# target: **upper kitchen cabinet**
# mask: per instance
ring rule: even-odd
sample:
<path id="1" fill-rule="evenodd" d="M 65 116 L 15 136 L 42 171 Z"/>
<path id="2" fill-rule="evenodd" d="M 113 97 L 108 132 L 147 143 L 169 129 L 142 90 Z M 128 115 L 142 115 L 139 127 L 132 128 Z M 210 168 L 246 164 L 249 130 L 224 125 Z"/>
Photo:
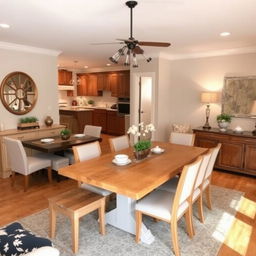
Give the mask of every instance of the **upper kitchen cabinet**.
<path id="1" fill-rule="evenodd" d="M 107 72 L 103 73 L 97 73 L 97 82 L 98 90 L 104 91 L 102 90 L 109 91 L 111 90 L 110 86 L 109 77 L 109 73 Z"/>
<path id="2" fill-rule="evenodd" d="M 72 72 L 70 71 L 66 71 L 68 70 L 60 69 L 62 70 L 58 70 L 58 84 L 61 85 L 73 85 L 71 84 L 72 80 Z"/>
<path id="3" fill-rule="evenodd" d="M 77 86 L 77 95 L 80 96 L 102 96 L 102 89 L 101 91 L 98 87 L 98 79 L 96 74 L 78 74 L 78 78 L 79 82 Z"/>
<path id="4" fill-rule="evenodd" d="M 130 97 L 130 72 L 128 71 L 124 71 L 120 72 L 112 73 L 109 75 L 109 84 L 111 92 L 111 95 L 114 97 Z"/>

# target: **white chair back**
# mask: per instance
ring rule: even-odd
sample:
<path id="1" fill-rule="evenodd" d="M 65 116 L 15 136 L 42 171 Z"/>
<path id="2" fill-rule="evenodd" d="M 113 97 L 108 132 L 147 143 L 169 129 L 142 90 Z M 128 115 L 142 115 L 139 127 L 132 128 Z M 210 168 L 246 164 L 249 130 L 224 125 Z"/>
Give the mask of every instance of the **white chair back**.
<path id="1" fill-rule="evenodd" d="M 196 134 L 190 133 L 183 133 L 171 132 L 169 141 L 174 144 L 176 144 L 192 146 L 194 145 L 195 135 Z"/>
<path id="2" fill-rule="evenodd" d="M 218 145 L 216 147 L 212 148 L 212 153 L 209 163 L 207 167 L 206 173 L 204 179 L 205 180 L 209 178 L 212 173 L 216 159 L 218 154 L 221 147 L 221 143 L 218 143 Z"/>
<path id="3" fill-rule="evenodd" d="M 179 209 L 183 208 L 182 207 L 182 204 L 189 199 L 189 198 L 192 194 L 196 178 L 202 161 L 202 157 L 201 156 L 197 158 L 197 160 L 190 164 L 185 166 L 184 167 L 181 174 L 177 187 L 173 203 L 172 211 L 172 215 L 175 219 L 179 213 L 180 215 Z"/>
<path id="4" fill-rule="evenodd" d="M 203 182 L 203 180 L 205 176 L 208 165 L 213 151 L 212 148 L 210 151 L 202 156 L 202 162 L 199 169 L 195 184 L 194 189 L 194 190 L 198 188 Z"/>
<path id="5" fill-rule="evenodd" d="M 8 157 L 9 163 L 10 161 L 10 166 L 12 170 L 13 171 L 26 175 L 28 170 L 28 162 L 27 158 L 26 153 L 22 144 L 20 140 L 18 140 L 10 138 L 5 137 L 4 140 L 4 144 L 5 142 Z"/>
<path id="6" fill-rule="evenodd" d="M 109 139 L 111 151 L 114 152 L 119 151 L 124 149 L 129 148 L 129 139 L 127 135 L 122 135 L 124 136 L 114 137 L 116 138 L 111 138 Z"/>
<path id="7" fill-rule="evenodd" d="M 102 127 L 99 126 L 85 125 L 84 130 L 84 134 L 87 135 L 96 137 L 100 138 L 101 134 Z"/>
<path id="8" fill-rule="evenodd" d="M 92 159 L 100 156 L 101 154 L 101 150 L 100 145 L 98 141 L 95 142 L 86 144 L 85 144 L 78 146 L 74 146 L 73 149 L 74 154 L 75 162 L 80 162 Z"/>

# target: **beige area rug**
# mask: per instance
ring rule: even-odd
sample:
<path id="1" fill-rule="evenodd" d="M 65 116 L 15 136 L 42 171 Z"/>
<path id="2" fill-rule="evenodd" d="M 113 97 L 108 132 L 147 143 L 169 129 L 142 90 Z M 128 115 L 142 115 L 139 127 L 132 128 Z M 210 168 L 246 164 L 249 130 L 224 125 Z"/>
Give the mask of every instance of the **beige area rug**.
<path id="1" fill-rule="evenodd" d="M 144 217 L 144 222 L 155 237 L 155 241 L 150 245 L 135 243 L 134 236 L 109 225 L 106 226 L 107 235 L 101 236 L 98 232 L 98 224 L 96 214 L 92 213 L 80 219 L 80 239 L 79 252 L 76 256 L 128 256 L 162 256 L 173 255 L 170 232 L 170 228 L 168 224 L 163 222 L 155 222 L 150 218 Z M 233 221 L 237 205 L 242 197 L 243 193 L 233 190 L 226 189 L 214 186 L 212 188 L 213 210 L 211 211 L 204 207 L 205 219 L 205 224 L 200 223 L 197 217 L 197 205 L 194 209 L 194 216 L 193 220 L 196 234 L 192 241 L 188 236 L 185 230 L 185 222 L 183 218 L 179 221 L 179 227 L 178 231 L 179 237 L 179 243 L 182 256 L 216 256 L 221 245 Z M 52 240 L 54 244 L 60 251 L 62 256 L 73 256 L 71 249 L 71 228 L 69 219 L 59 214 L 57 221 L 57 233 L 56 238 Z M 49 213 L 47 209 L 38 213 L 19 220 L 22 225 L 38 235 L 48 238 L 48 232 L 49 228 L 48 217 Z"/>

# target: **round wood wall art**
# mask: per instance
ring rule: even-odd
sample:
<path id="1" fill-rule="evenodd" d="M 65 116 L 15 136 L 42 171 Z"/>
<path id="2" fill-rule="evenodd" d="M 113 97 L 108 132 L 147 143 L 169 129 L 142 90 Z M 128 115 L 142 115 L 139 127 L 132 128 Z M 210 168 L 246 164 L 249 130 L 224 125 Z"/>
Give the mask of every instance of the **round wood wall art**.
<path id="1" fill-rule="evenodd" d="M 21 72 L 14 72 L 7 75 L 3 80 L 1 84 L 1 93 L 0 91 L 1 100 L 5 108 L 10 112 L 17 115 L 22 115 L 27 113 L 31 111 L 34 107 L 36 103 L 37 99 L 37 89 L 35 83 L 31 77 L 25 73 Z"/>

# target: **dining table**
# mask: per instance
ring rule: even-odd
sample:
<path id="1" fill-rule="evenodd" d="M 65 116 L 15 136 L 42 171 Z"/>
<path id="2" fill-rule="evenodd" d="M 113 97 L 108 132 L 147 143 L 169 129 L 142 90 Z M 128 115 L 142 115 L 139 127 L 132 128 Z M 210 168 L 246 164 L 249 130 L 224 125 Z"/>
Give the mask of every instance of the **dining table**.
<path id="1" fill-rule="evenodd" d="M 96 186 L 100 188 L 106 189 L 116 193 L 116 208 L 106 213 L 106 223 L 132 234 L 135 234 L 136 225 L 135 220 L 135 207 L 136 201 L 142 198 L 173 177 L 181 172 L 183 167 L 193 161 L 199 156 L 205 153 L 208 149 L 197 147 L 180 145 L 163 142 L 154 142 L 153 145 L 157 145 L 165 151 L 157 155 L 152 152 L 147 158 L 139 161 L 134 158 L 133 151 L 133 147 L 113 153 L 108 153 L 96 158 L 78 163 L 65 167 L 59 169 L 59 174 L 81 182 Z M 154 240 L 154 237 L 149 229 L 142 223 L 141 237 L 141 241 L 147 244 L 151 244 Z M 115 164 L 113 160 L 116 154 L 127 154 L 131 160 L 129 164 L 120 166 Z"/>
<path id="2" fill-rule="evenodd" d="M 74 146 L 80 145 L 96 141 L 101 141 L 102 139 L 101 138 L 87 135 L 79 134 L 79 136 L 75 134 L 72 134 L 69 139 L 64 140 L 59 136 L 55 136 L 44 138 L 39 138 L 27 140 L 22 141 L 23 146 L 29 148 L 43 152 L 48 153 L 52 153 L 61 152 L 65 150 Z"/>

